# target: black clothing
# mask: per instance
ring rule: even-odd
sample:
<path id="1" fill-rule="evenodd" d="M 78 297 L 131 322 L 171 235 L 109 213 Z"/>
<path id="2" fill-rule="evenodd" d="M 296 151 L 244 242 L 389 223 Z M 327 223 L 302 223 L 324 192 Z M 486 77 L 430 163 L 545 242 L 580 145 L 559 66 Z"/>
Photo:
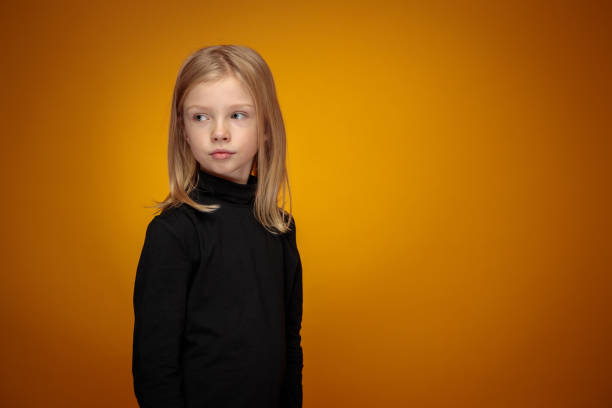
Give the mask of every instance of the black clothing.
<path id="1" fill-rule="evenodd" d="M 300 332 L 302 317 L 302 266 L 296 242 L 295 222 L 290 223 L 292 231 L 274 236 L 256 221 L 252 210 L 258 178 L 250 174 L 247 184 L 240 184 L 212 175 L 198 168 L 198 185 L 190 194 L 195 201 L 205 204 L 220 204 L 221 208 L 212 213 L 203 213 L 185 204 L 165 211 L 152 219 L 147 228 L 135 278 L 133 302 L 135 316 L 132 366 L 134 390 L 140 407 L 197 408 L 296 408 L 302 406 L 302 379 L 303 357 Z"/>

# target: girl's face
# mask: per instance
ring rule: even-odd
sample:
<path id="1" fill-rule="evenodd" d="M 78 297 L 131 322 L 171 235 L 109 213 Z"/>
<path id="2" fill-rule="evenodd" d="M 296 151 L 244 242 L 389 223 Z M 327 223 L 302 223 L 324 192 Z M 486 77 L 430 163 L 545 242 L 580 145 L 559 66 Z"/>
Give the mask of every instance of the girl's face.
<path id="1" fill-rule="evenodd" d="M 185 99 L 183 107 L 183 121 L 187 142 L 202 171 L 242 184 L 246 183 L 251 170 L 254 157 L 258 150 L 257 131 L 257 121 L 254 103 L 247 90 L 238 79 L 232 76 L 227 76 L 213 83 L 200 83 L 190 90 Z M 214 153 L 219 150 L 227 153 Z"/>

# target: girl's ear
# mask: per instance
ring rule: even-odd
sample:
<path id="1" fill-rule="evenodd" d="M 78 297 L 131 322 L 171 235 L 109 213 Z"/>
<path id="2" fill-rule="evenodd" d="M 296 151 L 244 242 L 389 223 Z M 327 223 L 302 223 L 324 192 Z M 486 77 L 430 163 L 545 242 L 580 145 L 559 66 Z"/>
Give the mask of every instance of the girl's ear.
<path id="1" fill-rule="evenodd" d="M 267 131 L 265 131 L 264 134 L 264 143 L 269 143 L 271 138 L 270 135 L 271 134 Z"/>
<path id="2" fill-rule="evenodd" d="M 187 132 L 185 131 L 184 124 L 181 122 L 179 122 L 179 133 L 183 139 L 184 139 L 188 146 L 189 144 L 190 146 L 190 141 Z"/>

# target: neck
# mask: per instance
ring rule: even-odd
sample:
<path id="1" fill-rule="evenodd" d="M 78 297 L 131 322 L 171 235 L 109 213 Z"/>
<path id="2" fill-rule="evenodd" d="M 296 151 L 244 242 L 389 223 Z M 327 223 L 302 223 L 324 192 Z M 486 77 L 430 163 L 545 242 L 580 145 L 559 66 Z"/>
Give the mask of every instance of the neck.
<path id="1" fill-rule="evenodd" d="M 241 183 L 216 175 L 209 173 L 198 167 L 197 178 L 197 189 L 201 194 L 204 197 L 221 202 L 232 203 L 232 204 L 249 206 L 253 204 L 257 187 L 257 177 L 253 175 L 249 175 L 245 183 Z"/>

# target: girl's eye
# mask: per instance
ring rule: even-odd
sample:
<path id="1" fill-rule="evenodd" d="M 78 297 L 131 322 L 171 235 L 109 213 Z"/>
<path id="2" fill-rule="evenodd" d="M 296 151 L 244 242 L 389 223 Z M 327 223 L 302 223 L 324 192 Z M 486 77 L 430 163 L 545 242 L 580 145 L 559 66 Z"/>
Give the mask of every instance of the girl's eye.
<path id="1" fill-rule="evenodd" d="M 197 114 L 193 116 L 196 121 L 200 122 L 204 120 L 205 119 L 200 119 L 201 117 L 206 118 L 206 115 L 202 114 Z M 247 115 L 245 113 L 241 112 L 236 112 L 231 116 L 238 115 L 242 115 L 242 117 L 238 117 L 238 119 L 242 119 L 247 117 Z"/>

